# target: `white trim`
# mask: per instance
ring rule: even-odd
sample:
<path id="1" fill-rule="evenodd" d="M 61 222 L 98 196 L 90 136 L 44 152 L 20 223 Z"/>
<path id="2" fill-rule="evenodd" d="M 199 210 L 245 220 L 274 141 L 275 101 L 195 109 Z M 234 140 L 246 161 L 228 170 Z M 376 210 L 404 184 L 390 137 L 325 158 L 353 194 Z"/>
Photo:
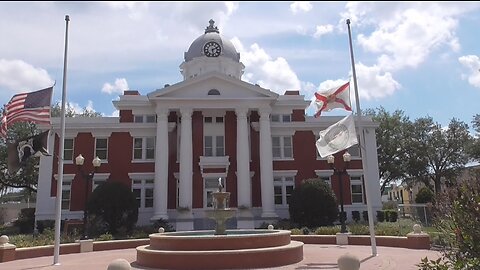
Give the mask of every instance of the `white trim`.
<path id="1" fill-rule="evenodd" d="M 273 172 L 273 176 L 276 177 L 280 177 L 284 176 L 289 177 L 295 177 L 297 175 L 298 171 L 299 170 L 274 170 Z"/>
<path id="2" fill-rule="evenodd" d="M 146 178 L 150 178 L 154 179 L 155 175 L 155 173 L 153 172 L 149 172 L 147 173 L 128 173 L 129 178 L 132 180 L 142 180 Z"/>
<path id="3" fill-rule="evenodd" d="M 106 138 L 108 139 L 113 131 L 114 130 L 108 130 L 96 128 L 97 129 L 93 129 L 89 132 L 91 133 L 93 137 L 97 138 Z"/>

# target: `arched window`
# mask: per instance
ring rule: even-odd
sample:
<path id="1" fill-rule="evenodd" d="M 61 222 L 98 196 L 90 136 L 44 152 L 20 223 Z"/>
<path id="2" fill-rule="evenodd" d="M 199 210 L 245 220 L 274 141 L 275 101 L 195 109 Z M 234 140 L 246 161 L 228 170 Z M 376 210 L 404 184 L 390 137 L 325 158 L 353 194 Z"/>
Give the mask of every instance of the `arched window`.
<path id="1" fill-rule="evenodd" d="M 220 92 L 216 89 L 211 89 L 210 91 L 209 89 L 208 95 L 220 95 Z"/>

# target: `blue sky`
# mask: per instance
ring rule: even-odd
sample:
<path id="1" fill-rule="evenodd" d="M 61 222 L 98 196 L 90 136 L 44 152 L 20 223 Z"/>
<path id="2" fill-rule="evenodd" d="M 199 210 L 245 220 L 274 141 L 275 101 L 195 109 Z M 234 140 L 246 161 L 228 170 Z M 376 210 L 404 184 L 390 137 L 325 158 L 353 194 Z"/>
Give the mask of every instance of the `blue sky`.
<path id="1" fill-rule="evenodd" d="M 429 116 L 444 126 L 454 117 L 470 125 L 474 115 L 480 113 L 480 53 L 478 28 L 480 24 L 480 2 L 0 2 L 0 103 L 5 105 L 15 93 L 32 91 L 48 87 L 56 80 L 53 101 L 61 101 L 65 28 L 65 15 L 70 15 L 67 81 L 67 101 L 80 108 L 88 107 L 107 116 L 118 115 L 112 103 L 124 89 L 139 90 L 142 95 L 182 80 L 179 67 L 192 41 L 203 33 L 210 19 L 214 19 L 222 35 L 234 43 L 246 68 L 242 79 L 282 94 L 286 90 L 298 90 L 309 100 L 315 91 L 325 89 L 350 79 L 351 67 L 346 19 L 351 19 L 351 24 L 361 109 L 383 107 L 390 111 L 401 109 L 413 120 L 418 117 Z M 334 110 L 326 115 L 343 115 L 344 111 Z M 314 115 L 311 107 L 306 114 Z"/>

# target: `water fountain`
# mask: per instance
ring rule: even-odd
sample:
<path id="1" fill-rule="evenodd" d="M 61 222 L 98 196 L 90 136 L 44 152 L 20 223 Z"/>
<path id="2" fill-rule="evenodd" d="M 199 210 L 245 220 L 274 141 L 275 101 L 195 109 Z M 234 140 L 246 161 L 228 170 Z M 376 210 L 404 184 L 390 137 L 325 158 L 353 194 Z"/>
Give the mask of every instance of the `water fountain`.
<path id="1" fill-rule="evenodd" d="M 274 267 L 296 263 L 303 260 L 303 242 L 291 241 L 289 230 L 274 230 L 270 224 L 269 229 L 242 230 L 226 230 L 225 221 L 234 216 L 236 210 L 229 208 L 229 192 L 224 192 L 220 178 L 217 192 L 212 193 L 214 209 L 207 211 L 207 216 L 215 221 L 215 231 L 199 231 L 163 232 L 162 227 L 158 233 L 149 235 L 151 244 L 137 247 L 137 259 L 135 264 L 144 267 L 166 269 L 237 269 Z"/>
<path id="2" fill-rule="evenodd" d="M 224 192 L 222 183 L 220 178 L 218 179 L 218 192 L 212 192 L 213 199 L 213 203 L 214 209 L 212 210 L 205 210 L 208 217 L 215 220 L 215 235 L 226 235 L 226 226 L 225 221 L 233 217 L 236 211 L 235 209 L 231 209 L 227 206 L 229 206 L 230 192 Z"/>

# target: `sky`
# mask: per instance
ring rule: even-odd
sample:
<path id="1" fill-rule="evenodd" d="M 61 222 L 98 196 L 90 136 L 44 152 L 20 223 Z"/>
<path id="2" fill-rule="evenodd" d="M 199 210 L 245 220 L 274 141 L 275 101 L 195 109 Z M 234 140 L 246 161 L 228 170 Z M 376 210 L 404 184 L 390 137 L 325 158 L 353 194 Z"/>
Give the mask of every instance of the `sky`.
<path id="1" fill-rule="evenodd" d="M 361 110 L 383 107 L 388 111 L 402 110 L 412 120 L 428 116 L 445 127 L 453 117 L 470 125 L 474 115 L 480 114 L 480 33 L 480 2 L 231 2 L 0 2 L 0 104 L 6 104 L 14 94 L 39 90 L 55 84 L 52 103 L 60 102 L 62 98 L 66 27 L 65 15 L 69 15 L 68 42 L 66 78 L 66 100 L 79 110 L 86 107 L 107 116 L 119 116 L 112 103 L 126 90 L 136 90 L 145 95 L 168 84 L 174 84 L 183 80 L 179 66 L 191 43 L 203 33 L 211 18 L 215 21 L 222 35 L 233 42 L 245 67 L 243 80 L 281 94 L 288 90 L 297 90 L 310 101 L 316 91 L 322 91 L 353 79 L 346 18 L 351 20 L 352 41 Z M 325 115 L 342 115 L 343 111 L 336 109 Z M 314 115 L 314 107 L 308 107 L 307 115 Z M 355 108 L 354 92 L 352 88 L 352 104 Z"/>

